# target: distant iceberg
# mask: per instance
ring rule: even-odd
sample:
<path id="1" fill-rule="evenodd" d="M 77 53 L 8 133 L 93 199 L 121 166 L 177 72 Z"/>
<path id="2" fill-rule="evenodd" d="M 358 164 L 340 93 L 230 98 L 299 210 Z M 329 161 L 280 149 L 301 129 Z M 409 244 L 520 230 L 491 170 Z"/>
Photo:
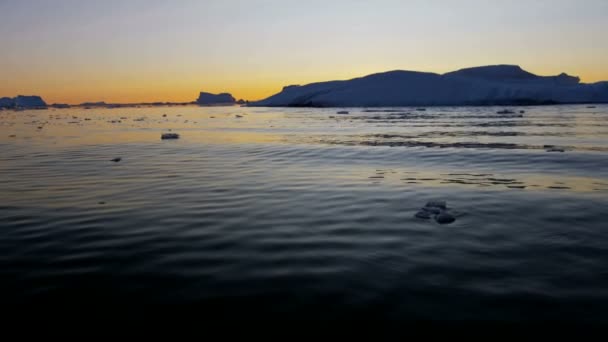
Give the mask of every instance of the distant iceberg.
<path id="1" fill-rule="evenodd" d="M 562 73 L 556 76 L 538 76 L 513 65 L 496 65 L 463 69 L 441 75 L 432 73 L 399 70 L 376 74 L 344 81 L 334 81 L 315 83 L 301 86 L 297 85 L 287 86 L 279 93 L 263 100 L 248 103 L 252 106 L 340 107 L 419 106 L 454 105 L 525 105 L 575 103 L 608 103 L 608 82 L 601 82 L 590 84 L 581 83 L 579 78 Z"/>
<path id="2" fill-rule="evenodd" d="M 200 92 L 198 99 L 196 101 L 197 104 L 202 105 L 213 105 L 232 104 L 236 104 L 236 99 L 229 93 L 214 94 L 205 92 Z"/>
<path id="3" fill-rule="evenodd" d="M 79 105 L 79 106 L 86 107 L 103 107 L 107 106 L 106 102 L 102 101 L 97 101 L 99 102 L 84 102 L 80 104 Z"/>
<path id="4" fill-rule="evenodd" d="M 12 108 L 15 106 L 15 102 L 13 98 L 7 97 L 4 97 L 0 98 L 0 108 Z"/>
<path id="5" fill-rule="evenodd" d="M 18 95 L 15 99 L 15 106 L 19 108 L 46 108 L 47 104 L 42 99 L 40 96 L 30 96 Z"/>
<path id="6" fill-rule="evenodd" d="M 18 95 L 17 97 L 13 98 L 6 97 L 0 98 L 0 108 L 31 109 L 46 108 L 47 104 L 42 99 L 40 96 L 30 96 Z"/>

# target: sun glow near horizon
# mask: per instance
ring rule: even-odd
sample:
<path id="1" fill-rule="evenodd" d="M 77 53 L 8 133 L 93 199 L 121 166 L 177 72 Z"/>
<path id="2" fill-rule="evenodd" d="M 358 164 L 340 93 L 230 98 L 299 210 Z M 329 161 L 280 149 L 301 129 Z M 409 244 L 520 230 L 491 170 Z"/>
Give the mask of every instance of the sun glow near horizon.
<path id="1" fill-rule="evenodd" d="M 237 99 L 258 100 L 274 94 L 286 85 L 359 77 L 372 73 L 398 69 L 442 73 L 466 67 L 496 64 L 517 64 L 526 70 L 541 75 L 554 75 L 565 72 L 589 83 L 608 79 L 608 45 L 601 43 L 608 28 L 608 2 L 598 0 L 580 1 L 552 1 L 493 3 L 470 0 L 458 4 L 446 1 L 313 1 L 305 3 L 294 1 L 183 1 L 177 6 L 169 1 L 110 1 L 104 2 L 60 0 L 52 2 L 27 0 L 23 1 L 9 0 L 0 3 L 0 12 L 12 14 L 0 23 L 0 64 L 3 69 L 0 96 L 39 94 L 49 103 L 79 103 L 89 101 L 124 102 L 192 102 L 200 91 L 232 93 Z"/>

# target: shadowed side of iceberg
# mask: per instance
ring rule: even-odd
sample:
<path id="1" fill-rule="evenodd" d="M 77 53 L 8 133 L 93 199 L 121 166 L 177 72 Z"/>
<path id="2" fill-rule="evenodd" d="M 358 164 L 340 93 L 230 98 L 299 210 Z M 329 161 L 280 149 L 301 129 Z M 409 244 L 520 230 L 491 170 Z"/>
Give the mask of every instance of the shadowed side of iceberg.
<path id="1" fill-rule="evenodd" d="M 261 101 L 249 103 L 253 106 L 297 106 L 320 107 L 427 106 L 440 105 L 526 105 L 572 103 L 601 103 L 608 102 L 608 81 L 591 84 L 581 84 L 579 78 L 563 74 L 556 76 L 538 76 L 523 70 L 519 66 L 503 65 L 463 69 L 442 75 L 431 73 L 408 71 L 390 71 L 344 81 L 335 81 L 315 83 L 302 86 L 287 86 L 279 93 Z"/>
<path id="2" fill-rule="evenodd" d="M 19 95 L 14 98 L 4 97 L 0 99 L 0 108 L 23 109 L 42 109 L 47 108 L 47 105 L 43 99 L 39 96 L 31 96 Z"/>

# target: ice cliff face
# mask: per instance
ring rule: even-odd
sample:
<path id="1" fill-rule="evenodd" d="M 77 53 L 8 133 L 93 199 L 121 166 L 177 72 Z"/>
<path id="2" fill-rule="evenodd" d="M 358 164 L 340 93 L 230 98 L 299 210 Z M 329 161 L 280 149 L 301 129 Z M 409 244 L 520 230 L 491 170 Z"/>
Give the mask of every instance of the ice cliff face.
<path id="1" fill-rule="evenodd" d="M 233 104 L 237 101 L 232 95 L 228 93 L 214 94 L 204 92 L 200 92 L 199 98 L 195 101 L 199 104 L 204 105 L 227 104 Z"/>
<path id="2" fill-rule="evenodd" d="M 581 84 L 579 78 L 563 74 L 548 77 L 538 76 L 523 70 L 519 66 L 505 65 L 498 65 L 464 69 L 442 75 L 430 73 L 407 71 L 393 71 L 371 75 L 346 81 L 335 81 L 316 83 L 300 86 L 287 86 L 279 93 L 261 101 L 250 103 L 255 106 L 317 106 L 338 107 L 361 106 L 419 106 L 442 105 L 499 105 L 608 102 L 608 82 L 601 82 L 593 84 Z"/>

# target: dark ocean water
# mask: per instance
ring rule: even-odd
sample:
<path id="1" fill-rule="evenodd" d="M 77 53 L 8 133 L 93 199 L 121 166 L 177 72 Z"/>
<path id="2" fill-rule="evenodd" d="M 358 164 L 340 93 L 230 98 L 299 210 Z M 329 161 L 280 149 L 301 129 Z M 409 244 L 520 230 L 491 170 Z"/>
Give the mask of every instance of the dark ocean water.
<path id="1" fill-rule="evenodd" d="M 515 114 L 495 114 L 500 108 L 434 108 L 346 109 L 350 114 L 335 114 L 339 109 L 197 108 L 75 109 L 0 113 L 0 304 L 25 306 L 109 307 L 136 313 L 150 307 L 187 307 L 202 315 L 236 318 L 382 318 L 402 320 L 477 320 L 523 322 L 546 320 L 608 322 L 608 106 L 513 107 Z M 413 217 L 429 200 L 446 200 L 457 220 L 448 226 Z M 180 140 L 160 140 L 161 133 L 180 133 Z"/>

